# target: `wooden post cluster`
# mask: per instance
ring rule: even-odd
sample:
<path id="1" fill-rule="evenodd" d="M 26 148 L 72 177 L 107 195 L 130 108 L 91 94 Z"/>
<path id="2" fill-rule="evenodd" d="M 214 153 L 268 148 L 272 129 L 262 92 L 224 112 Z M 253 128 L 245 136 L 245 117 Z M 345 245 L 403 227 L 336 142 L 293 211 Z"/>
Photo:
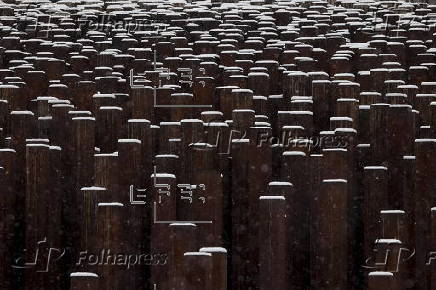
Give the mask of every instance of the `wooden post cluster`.
<path id="1" fill-rule="evenodd" d="M 246 0 L 178 1 L 62 1 L 50 3 L 6 0 L 0 7 L 0 289 L 115 289 L 211 289 L 215 290 L 278 289 L 412 289 L 427 290 L 436 288 L 436 161 L 436 5 L 420 1 L 404 2 Z"/>

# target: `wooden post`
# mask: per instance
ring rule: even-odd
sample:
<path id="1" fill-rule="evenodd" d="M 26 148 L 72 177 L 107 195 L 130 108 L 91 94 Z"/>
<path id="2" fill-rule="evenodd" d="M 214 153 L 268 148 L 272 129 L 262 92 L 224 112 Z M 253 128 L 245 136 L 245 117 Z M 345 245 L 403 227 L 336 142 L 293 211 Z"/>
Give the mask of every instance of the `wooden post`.
<path id="1" fill-rule="evenodd" d="M 128 277 L 126 277 L 126 249 L 123 242 L 126 231 L 123 215 L 124 205 L 118 202 L 111 202 L 107 203 L 97 203 L 97 227 L 95 240 L 96 242 L 97 253 L 89 253 L 88 259 L 88 263 L 94 264 L 94 260 L 89 258 L 97 258 L 98 264 L 98 268 L 97 273 L 101 279 L 99 279 L 99 286 L 105 289 L 118 289 L 126 284 Z"/>
<path id="2" fill-rule="evenodd" d="M 170 234 L 169 238 L 170 240 L 170 245 L 171 249 L 169 255 L 169 268 L 170 272 L 169 279 L 169 289 L 173 290 L 180 289 L 184 284 L 184 252 L 194 251 L 197 247 L 197 239 L 198 229 L 196 225 L 191 223 L 173 223 L 169 224 Z"/>
<path id="3" fill-rule="evenodd" d="M 97 289 L 99 286 L 99 277 L 96 273 L 86 272 L 74 272 L 70 274 L 70 289 L 73 290 L 90 290 Z"/>
<path id="4" fill-rule="evenodd" d="M 416 259 L 416 278 L 416 287 L 424 289 L 428 286 L 427 281 L 425 278 L 425 267 L 421 266 L 426 263 L 426 258 L 429 250 L 428 243 L 430 232 L 430 227 L 429 229 L 431 208 L 434 203 L 435 205 L 435 198 L 431 193 L 435 191 L 436 184 L 434 178 L 436 170 L 435 165 L 431 160 L 434 160 L 436 152 L 436 139 L 416 139 L 415 142 L 416 166 L 415 183 L 415 237 Z"/>
<path id="5" fill-rule="evenodd" d="M 288 289 L 288 283 L 287 272 L 288 260 L 287 256 L 288 250 L 288 237 L 286 229 L 287 222 L 286 207 L 286 201 L 284 196 L 259 196 L 260 205 L 259 210 L 260 219 L 259 234 L 259 271 L 260 289 L 268 289 L 271 287 L 274 289 Z"/>
<path id="6" fill-rule="evenodd" d="M 388 119 L 388 111 L 389 105 L 380 103 L 378 104 L 374 104 L 370 106 L 370 130 L 371 142 L 370 140 L 371 147 L 371 151 L 373 155 L 372 162 L 374 164 L 382 164 L 386 161 L 387 157 L 387 153 L 388 147 L 387 145 L 388 139 L 387 123 Z"/>
<path id="7" fill-rule="evenodd" d="M 434 262 L 434 258 L 436 247 L 435 236 L 436 238 L 436 208 L 434 207 L 432 208 L 431 209 L 431 233 L 429 241 L 429 247 L 430 251 L 428 254 L 428 259 L 426 262 L 426 267 L 428 267 L 428 269 L 430 280 L 430 288 L 436 287 L 436 262 Z"/>
<path id="8" fill-rule="evenodd" d="M 347 269 L 348 265 L 347 260 L 347 233 L 348 229 L 347 220 L 347 181 L 343 179 L 323 179 L 321 186 L 321 191 L 315 202 L 314 210 L 317 214 L 314 222 L 318 235 L 313 242 L 316 244 L 314 251 L 311 255 L 312 263 L 315 267 L 311 283 L 312 287 L 331 289 L 345 289 L 347 284 Z M 331 247 L 334 243 L 338 247 Z"/>
<path id="9" fill-rule="evenodd" d="M 254 257 L 250 257 L 250 251 L 246 246 L 240 247 L 237 245 L 249 245 L 249 232 L 248 223 L 257 221 L 250 220 L 250 214 L 243 208 L 248 208 L 250 204 L 250 200 L 248 196 L 242 193 L 247 191 L 249 187 L 249 179 L 248 181 L 250 160 L 248 155 L 243 153 L 248 151 L 250 144 L 248 139 L 241 139 L 239 140 L 232 140 L 231 154 L 232 158 L 231 163 L 232 189 L 231 206 L 232 210 L 231 214 L 232 224 L 231 275 L 231 289 L 246 289 L 250 287 L 254 287 L 257 283 L 257 278 L 255 269 L 257 264 L 253 265 Z"/>
<path id="10" fill-rule="evenodd" d="M 213 278 L 213 263 L 212 254 L 204 252 L 185 252 L 184 255 L 184 281 L 183 286 L 178 289 L 185 290 L 196 290 L 213 289 L 213 284 L 212 286 Z"/>
<path id="11" fill-rule="evenodd" d="M 385 210 L 388 204 L 387 193 L 388 179 L 387 181 L 388 171 L 387 167 L 377 166 L 364 166 L 364 180 L 363 187 L 364 191 L 363 204 L 363 222 L 364 242 L 363 251 L 365 260 L 371 257 L 373 252 L 374 242 L 379 236 L 380 238 L 379 214 L 381 210 Z"/>
<path id="12" fill-rule="evenodd" d="M 377 272 L 370 272 L 368 275 L 368 289 L 371 290 L 392 290 L 397 289 L 395 286 L 394 276 L 393 273 L 389 272 L 379 271 L 375 271 Z"/>
<path id="13" fill-rule="evenodd" d="M 33 256 L 41 243 L 43 247 L 52 247 L 59 248 L 60 244 L 56 241 L 57 235 L 60 230 L 60 199 L 52 197 L 53 189 L 50 185 L 49 178 L 52 173 L 49 166 L 50 160 L 50 146 L 43 144 L 26 144 L 26 219 L 25 244 L 27 249 L 30 249 L 26 253 L 26 260 L 32 260 Z M 52 285 L 55 289 L 60 281 L 55 278 L 60 273 L 39 273 L 35 271 L 28 271 L 25 276 L 26 278 L 25 289 L 31 289 L 38 287 L 42 288 L 48 285 Z M 42 255 L 42 261 L 48 258 L 48 253 L 44 252 Z M 50 235 L 56 232 L 56 236 Z M 45 213 L 51 212 L 50 216 Z"/>
<path id="14" fill-rule="evenodd" d="M 228 285 L 227 278 L 228 280 L 227 271 L 227 249 L 220 247 L 204 247 L 200 248 L 199 252 L 204 252 L 212 254 L 213 272 L 213 280 L 212 284 L 213 286 L 212 290 L 226 290 Z"/>
<path id="15" fill-rule="evenodd" d="M 287 202 L 290 207 L 288 212 L 289 216 L 288 231 L 290 248 L 293 250 L 289 252 L 290 258 L 291 286 L 297 288 L 306 285 L 309 278 L 309 267 L 310 263 L 309 254 L 310 250 L 309 243 L 309 235 L 310 199 L 308 192 L 310 189 L 310 176 L 308 171 L 309 161 L 304 152 L 298 151 L 285 151 L 282 156 L 282 168 L 281 179 L 292 183 L 294 187 L 290 196 L 286 196 Z"/>

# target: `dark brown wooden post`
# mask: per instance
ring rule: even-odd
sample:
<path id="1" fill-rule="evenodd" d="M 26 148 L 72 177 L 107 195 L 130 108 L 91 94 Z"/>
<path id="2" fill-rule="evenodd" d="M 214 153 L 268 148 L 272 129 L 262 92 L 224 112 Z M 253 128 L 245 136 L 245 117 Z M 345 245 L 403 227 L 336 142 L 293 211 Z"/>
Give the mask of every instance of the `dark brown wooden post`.
<path id="1" fill-rule="evenodd" d="M 392 290 L 397 289 L 395 286 L 395 282 L 393 273 L 389 272 L 379 271 L 375 271 L 377 272 L 370 272 L 368 275 L 368 289 L 371 290 Z"/>
<path id="2" fill-rule="evenodd" d="M 315 245 L 313 254 L 311 252 L 312 265 L 314 265 L 313 274 L 311 283 L 312 287 L 334 289 L 345 289 L 347 284 L 347 274 L 348 270 L 347 253 L 347 233 L 348 229 L 347 216 L 347 181 L 344 179 L 323 179 L 321 186 L 321 190 L 314 204 L 314 210 L 317 214 L 314 222 L 318 235 L 314 240 Z M 339 247 L 330 247 L 334 244 Z"/>
<path id="3" fill-rule="evenodd" d="M 148 87 L 136 88 L 131 88 L 132 108 L 132 119 L 143 119 L 154 120 L 154 88 L 146 86 Z"/>
<path id="4" fill-rule="evenodd" d="M 113 153 L 103 154 L 94 154 L 94 181 L 96 186 L 107 188 L 110 201 L 117 200 L 122 200 L 119 198 L 123 195 L 119 190 L 119 170 L 118 151 Z"/>
<path id="5" fill-rule="evenodd" d="M 253 264 L 253 257 L 249 257 L 250 253 L 246 246 L 242 247 L 237 246 L 238 244 L 243 245 L 249 245 L 249 239 L 248 224 L 255 221 L 250 221 L 250 214 L 243 208 L 249 208 L 250 200 L 247 195 L 242 193 L 247 191 L 249 187 L 249 179 L 248 181 L 250 160 L 248 155 L 243 153 L 249 151 L 250 145 L 248 138 L 247 139 L 232 140 L 231 157 L 232 155 L 231 166 L 232 184 L 231 191 L 232 189 L 231 205 L 232 209 L 231 216 L 232 223 L 231 264 L 231 289 L 246 289 L 257 284 L 257 277 L 252 268 L 258 266 Z"/>
<path id="6" fill-rule="evenodd" d="M 143 176 L 144 169 L 142 161 L 142 145 L 140 140 L 136 139 L 118 139 L 118 153 L 119 169 L 123 174 L 119 175 L 119 182 L 117 199 L 126 205 L 123 211 L 122 218 L 125 226 L 129 231 L 129 238 L 124 241 L 125 245 L 125 250 L 130 254 L 143 253 L 147 251 L 146 242 L 150 227 L 150 223 L 147 208 L 151 208 L 150 197 L 151 190 L 145 186 L 145 180 Z M 145 277 L 146 269 L 145 265 L 138 264 L 127 271 L 131 278 L 126 281 L 126 287 L 134 289 L 140 289 L 144 283 L 146 283 Z"/>
<path id="7" fill-rule="evenodd" d="M 117 144 L 117 140 L 122 136 L 120 131 L 121 129 L 121 120 L 122 108 L 114 106 L 101 106 L 96 113 L 96 146 L 100 148 L 101 153 L 110 153 L 115 151 Z"/>
<path id="8" fill-rule="evenodd" d="M 197 247 L 197 240 L 198 228 L 195 224 L 191 223 L 173 223 L 169 224 L 170 236 L 168 237 L 170 242 L 169 265 L 170 274 L 169 277 L 169 289 L 173 290 L 180 289 L 184 284 L 184 252 L 194 251 Z"/>
<path id="9" fill-rule="evenodd" d="M 83 269 L 91 269 L 96 270 L 96 267 L 92 267 L 91 265 L 82 264 L 80 257 L 80 252 L 85 251 L 92 253 L 96 253 L 98 250 L 99 244 L 96 239 L 97 221 L 98 223 L 97 214 L 97 206 L 99 202 L 105 202 L 109 200 L 108 191 L 102 187 L 97 187 L 83 187 L 77 193 L 76 204 L 77 208 L 74 212 L 74 220 L 78 220 L 74 224 L 74 229 L 76 232 L 76 226 L 78 233 L 72 237 L 79 240 L 73 240 L 74 251 L 73 256 L 74 268 L 78 270 Z"/>
<path id="10" fill-rule="evenodd" d="M 3 233 L 4 233 L 1 238 L 1 244 L 0 248 L 2 252 L 3 258 L 1 261 L 0 286 L 7 289 L 12 287 L 15 276 L 12 266 L 14 263 L 13 256 L 19 246 L 22 246 L 21 243 L 16 244 L 19 240 L 22 228 L 25 224 L 18 218 L 20 217 L 18 212 L 20 208 L 17 203 L 17 193 L 13 190 L 17 188 L 16 186 L 16 151 L 12 149 L 7 148 L 3 149 L 0 149 L 0 165 L 1 163 L 0 176 L 1 180 L 0 189 L 2 193 L 0 200 L 1 216 L 0 226 Z"/>
<path id="11" fill-rule="evenodd" d="M 26 261 L 34 258 L 35 251 L 39 248 L 40 244 L 46 249 L 52 247 L 59 248 L 60 244 L 56 242 L 56 237 L 49 233 L 59 233 L 60 229 L 60 215 L 55 214 L 60 212 L 60 202 L 57 203 L 58 199 L 51 196 L 53 189 L 50 185 L 51 170 L 49 166 L 51 153 L 49 145 L 41 144 L 27 144 L 26 147 L 26 212 L 25 219 L 26 223 L 25 240 L 26 249 L 30 249 L 26 253 Z M 40 273 L 36 271 L 28 271 L 25 275 L 26 279 L 25 284 L 25 289 L 43 288 L 50 284 L 56 289 L 58 281 L 54 278 L 59 273 Z M 42 255 L 41 259 L 48 259 L 48 253 L 41 249 Z M 53 212 L 53 208 L 57 208 L 57 211 Z M 52 212 L 48 216 L 47 212 Z"/>
<path id="12" fill-rule="evenodd" d="M 200 229 L 199 242 L 203 245 L 208 245 L 213 244 L 223 246 L 223 226 L 224 214 L 223 216 L 224 204 L 223 181 L 218 168 L 216 147 L 202 143 L 195 143 L 190 146 L 190 152 L 192 164 L 196 164 L 196 169 L 191 172 L 192 183 L 195 187 L 194 193 L 192 197 L 192 203 L 189 208 L 190 214 L 184 214 L 191 219 L 189 220 L 211 221 L 211 223 L 203 224 Z M 185 200 L 181 202 L 186 202 L 187 196 L 183 194 Z"/>
<path id="13" fill-rule="evenodd" d="M 429 229 L 431 208 L 435 203 L 435 199 L 432 193 L 436 190 L 435 187 L 436 185 L 434 175 L 436 171 L 435 163 L 431 161 L 436 158 L 435 153 L 436 155 L 436 139 L 416 139 L 415 142 L 416 166 L 415 185 L 415 237 L 416 259 L 416 287 L 424 289 L 428 286 L 427 281 L 425 278 L 425 267 L 421 266 L 426 263 L 426 258 L 428 254 L 429 248 L 428 242 L 430 234 L 430 227 Z"/>
<path id="14" fill-rule="evenodd" d="M 259 213 L 263 218 L 260 219 L 259 234 L 259 271 L 260 289 L 268 289 L 271 287 L 275 289 L 289 289 L 287 273 L 288 260 L 287 256 L 288 252 L 288 237 L 286 227 L 287 223 L 286 206 L 286 201 L 284 196 L 260 196 L 259 199 L 260 204 Z"/>
<path id="15" fill-rule="evenodd" d="M 119 289 L 126 285 L 128 278 L 126 268 L 126 259 L 130 253 L 126 253 L 125 238 L 128 232 L 123 219 L 124 204 L 117 202 L 111 202 L 107 203 L 98 203 L 96 208 L 97 214 L 97 226 L 95 239 L 97 252 L 88 254 L 88 263 L 93 264 L 97 257 L 98 264 L 97 274 L 99 275 L 99 286 L 105 289 Z"/>
<path id="16" fill-rule="evenodd" d="M 364 166 L 364 178 L 363 187 L 364 191 L 363 202 L 363 221 L 364 243 L 363 247 L 364 257 L 365 260 L 373 256 L 374 241 L 381 236 L 380 231 L 381 229 L 379 221 L 379 215 L 381 210 L 385 210 L 388 204 L 387 194 L 388 186 L 388 170 L 386 167 L 378 166 Z"/>
<path id="17" fill-rule="evenodd" d="M 194 290 L 213 289 L 213 261 L 212 254 L 204 252 L 185 252 L 184 255 L 184 285 L 178 289 L 185 290 Z"/>
<path id="18" fill-rule="evenodd" d="M 212 286 L 213 284 L 212 290 L 224 290 L 228 289 L 227 287 L 228 283 L 227 268 L 227 260 L 228 258 L 226 249 L 221 247 L 204 247 L 200 248 L 199 252 L 204 252 L 212 254 L 213 271 L 213 275 L 212 280 L 213 278 Z"/>
<path id="19" fill-rule="evenodd" d="M 151 128 L 151 121 L 144 119 L 129 119 L 128 122 L 128 138 L 137 139 L 141 141 L 141 161 L 143 172 L 139 173 L 145 187 L 151 186 L 150 179 L 153 169 L 152 163 L 152 159 L 154 155 L 152 144 L 153 144 Z"/>
<path id="20" fill-rule="evenodd" d="M 73 142 L 72 146 L 74 149 L 75 154 L 72 154 L 72 167 L 71 171 L 75 177 L 74 186 L 76 190 L 86 186 L 91 186 L 93 183 L 94 170 L 93 169 L 95 145 L 95 118 L 91 117 L 72 117 L 72 126 Z"/>
<path id="21" fill-rule="evenodd" d="M 434 262 L 436 251 L 436 244 L 435 240 L 436 234 L 436 208 L 434 207 L 432 208 L 431 209 L 431 232 L 429 242 L 429 247 L 430 251 L 428 255 L 426 263 L 426 267 L 428 268 L 428 271 L 430 279 L 430 288 L 436 287 L 436 262 Z"/>
<path id="22" fill-rule="evenodd" d="M 164 173 L 157 171 L 151 175 L 151 196 L 152 200 L 150 209 L 152 218 L 151 218 L 150 241 L 150 252 L 163 254 L 169 256 L 171 245 L 169 240 L 170 232 L 169 224 L 177 222 L 177 199 L 180 191 L 177 187 L 177 183 L 176 176 L 172 174 Z M 165 289 L 169 289 L 170 275 L 168 262 L 163 265 L 151 267 L 150 285 L 156 284 Z"/>
<path id="23" fill-rule="evenodd" d="M 310 189 L 310 175 L 307 169 L 309 168 L 309 161 L 304 152 L 298 151 L 285 151 L 282 156 L 281 179 L 292 183 L 294 187 L 291 195 L 285 197 L 290 208 L 288 212 L 289 216 L 288 228 L 289 242 L 289 247 L 293 250 L 289 252 L 290 258 L 291 286 L 296 288 L 303 287 L 307 284 L 309 277 L 309 267 L 310 263 L 309 254 L 310 250 L 309 243 L 309 234 L 310 200 L 310 196 L 308 193 Z"/>
<path id="24" fill-rule="evenodd" d="M 372 161 L 373 164 L 382 164 L 386 161 L 387 157 L 387 152 L 388 148 L 387 144 L 388 140 L 388 132 L 387 128 L 388 114 L 389 105 L 387 104 L 380 103 L 371 105 L 370 110 L 370 130 L 371 142 L 370 140 L 371 147 L 371 151 L 373 156 Z"/>
<path id="25" fill-rule="evenodd" d="M 73 290 L 89 290 L 98 289 L 99 285 L 99 277 L 96 273 L 88 272 L 72 272 L 74 273 L 70 273 L 70 289 Z"/>

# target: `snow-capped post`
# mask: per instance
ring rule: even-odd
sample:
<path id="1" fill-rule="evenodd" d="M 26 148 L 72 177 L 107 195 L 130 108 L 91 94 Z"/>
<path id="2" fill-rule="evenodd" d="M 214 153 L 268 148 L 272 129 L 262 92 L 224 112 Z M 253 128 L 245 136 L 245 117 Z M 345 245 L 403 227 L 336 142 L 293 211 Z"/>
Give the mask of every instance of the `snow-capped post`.
<path id="1" fill-rule="evenodd" d="M 213 121 L 208 123 L 204 123 L 205 136 L 203 141 L 201 141 L 217 147 L 217 153 L 222 159 L 230 155 L 231 147 L 231 140 L 236 139 L 240 139 L 245 138 L 246 132 L 241 131 L 239 130 L 233 129 L 233 120 L 227 120 L 227 122 L 221 121 Z"/>
<path id="2" fill-rule="evenodd" d="M 234 110 L 243 109 L 252 109 L 253 107 L 253 91 L 249 89 L 233 89 L 232 92 L 233 97 L 232 98 L 232 102 Z"/>
<path id="3" fill-rule="evenodd" d="M 407 226 L 406 213 L 402 210 L 381 210 L 380 212 L 382 231 L 380 237 L 384 239 L 397 239 L 401 241 L 405 246 L 409 246 L 407 243 L 409 239 L 409 234 L 407 231 Z"/>
<path id="4" fill-rule="evenodd" d="M 149 86 L 142 87 L 135 87 L 131 88 L 132 108 L 132 119 L 146 119 L 151 121 L 154 120 L 154 91 L 153 87 Z"/>
<path id="5" fill-rule="evenodd" d="M 123 133 L 122 128 L 122 114 L 123 108 L 116 106 L 101 106 L 96 113 L 96 146 L 100 148 L 101 153 L 106 153 L 115 152 L 117 145 L 117 141 Z"/>
<path id="6" fill-rule="evenodd" d="M 118 200 L 122 199 L 120 195 L 127 194 L 120 191 L 119 184 L 118 180 L 120 175 L 119 167 L 118 152 L 110 153 L 99 154 L 101 153 L 94 154 L 94 185 L 97 186 L 106 188 L 108 191 L 108 201 Z"/>
<path id="7" fill-rule="evenodd" d="M 48 80 L 47 73 L 43 71 L 39 70 L 28 70 L 22 78 L 24 79 L 27 85 L 27 94 L 23 94 L 21 97 L 22 99 L 20 103 L 24 105 L 26 103 L 25 107 L 21 110 L 28 110 L 33 109 L 29 105 L 29 100 L 35 99 L 39 96 L 43 96 L 46 95 L 49 81 Z"/>
<path id="8" fill-rule="evenodd" d="M 408 71 L 409 75 L 409 83 L 413 85 L 420 86 L 422 82 L 426 82 L 429 81 L 429 72 L 428 74 L 429 69 L 426 66 L 415 63 L 415 65 L 411 64 Z M 423 46 L 419 45 L 415 45 L 417 46 L 408 46 L 408 49 L 411 49 L 422 50 Z M 406 55 L 410 58 L 416 53 L 418 52 L 412 52 Z M 417 59 L 410 59 L 410 61 L 416 63 Z"/>
<path id="9" fill-rule="evenodd" d="M 96 232 L 97 234 L 97 225 L 98 221 L 97 210 L 98 203 L 110 201 L 106 188 L 94 186 L 89 187 L 83 187 L 77 191 L 76 203 L 70 206 L 74 207 L 72 222 L 73 220 L 73 231 L 72 235 L 73 243 L 73 251 L 72 255 L 74 263 L 78 262 L 80 257 L 80 251 L 87 251 L 91 253 L 96 253 L 99 251 L 100 243 L 97 239 Z M 80 263 L 79 265 L 73 265 L 73 268 L 77 270 L 97 270 L 97 268 L 92 265 L 88 265 Z"/>
<path id="10" fill-rule="evenodd" d="M 283 127 L 286 126 L 291 126 L 291 124 L 296 127 L 296 124 L 293 124 L 292 121 L 291 115 L 292 111 L 284 110 L 278 110 L 276 114 L 276 125 L 274 129 L 275 132 L 278 132 L 274 135 L 274 137 L 268 139 L 265 141 L 270 141 L 270 143 L 279 143 L 283 145 L 283 146 L 287 146 L 289 142 L 288 142 L 290 138 L 296 137 L 301 137 L 299 136 L 301 135 L 295 135 L 286 136 L 285 140 L 281 140 L 280 138 L 278 142 L 273 142 L 275 138 L 280 137 L 278 136 L 282 137 Z M 305 136 L 306 135 L 303 135 L 305 130 L 304 126 L 299 126 L 301 130 L 297 130 L 294 126 L 294 131 L 299 131 L 303 134 L 301 136 Z"/>
<path id="11" fill-rule="evenodd" d="M 70 157 L 72 165 L 71 172 L 74 178 L 74 188 L 77 190 L 84 186 L 90 186 L 93 184 L 94 168 L 92 165 L 94 164 L 95 138 L 95 118 L 88 116 L 78 116 L 71 119 L 72 132 L 72 137 L 70 141 L 73 152 Z"/>
<path id="12" fill-rule="evenodd" d="M 338 98 L 336 101 L 336 107 L 335 116 L 346 117 L 350 117 L 353 121 L 353 128 L 355 129 L 359 128 L 358 110 L 359 104 L 358 98 L 359 98 L 359 83 L 342 83 L 344 84 L 339 84 L 339 88 L 343 90 L 345 94 L 345 98 Z M 349 95 L 356 98 L 346 97 Z"/>
<path id="13" fill-rule="evenodd" d="M 308 193 L 310 189 L 309 159 L 305 153 L 300 151 L 285 151 L 282 156 L 281 176 L 281 180 L 292 183 L 293 187 L 289 195 L 285 196 L 286 202 L 290 208 L 287 213 L 289 215 L 288 220 L 288 231 L 289 243 L 293 250 L 287 254 L 291 257 L 288 261 L 290 264 L 290 288 L 297 288 L 302 287 L 308 283 L 310 274 L 309 269 L 310 265 L 309 224 L 310 210 L 310 197 Z"/>
<path id="14" fill-rule="evenodd" d="M 403 249 L 406 249 L 401 241 L 397 239 L 387 239 L 379 238 L 374 241 L 374 250 L 373 257 L 369 260 L 366 261 L 368 266 L 381 271 L 388 271 L 394 273 L 394 279 L 396 283 L 401 283 L 398 285 L 403 285 L 402 281 L 402 277 L 403 269 L 402 260 L 407 258 L 406 253 L 403 258 L 402 255 Z"/>
<path id="15" fill-rule="evenodd" d="M 168 254 L 169 274 L 169 289 L 174 290 L 182 288 L 184 283 L 184 253 L 186 252 L 195 251 L 198 247 L 198 236 L 200 235 L 198 225 L 191 223 L 172 223 L 168 225 L 169 229 L 169 238 L 170 250 Z"/>
<path id="16" fill-rule="evenodd" d="M 383 102 L 383 98 L 381 93 L 377 92 L 372 92 L 363 91 L 363 89 L 361 86 L 361 91 L 359 97 L 359 109 L 361 105 L 362 106 L 368 106 L 368 107 L 361 107 L 369 110 L 369 105 L 377 103 L 381 103 Z"/>
<path id="17" fill-rule="evenodd" d="M 183 262 L 184 276 L 183 286 L 178 289 L 182 290 L 195 290 L 214 289 L 213 280 L 213 259 L 211 253 L 203 252 L 184 252 Z"/>
<path id="18" fill-rule="evenodd" d="M 82 110 L 86 110 L 91 111 L 95 113 L 93 102 L 93 95 L 97 93 L 96 89 L 95 82 L 87 80 L 80 80 L 76 85 L 73 90 L 73 97 L 75 101 L 74 103 L 77 109 Z M 84 67 L 86 65 L 81 63 L 77 65 L 80 67 Z M 73 56 L 71 61 L 75 60 Z M 70 65 L 74 65 L 74 62 L 70 64 Z M 82 73 L 82 70 L 78 69 L 81 73 Z M 83 55 L 82 57 L 81 59 L 83 59 Z"/>
<path id="19" fill-rule="evenodd" d="M 99 289 L 99 281 L 100 281 L 99 277 L 96 273 L 88 272 L 73 272 L 71 273 L 70 274 L 70 289 L 73 290 L 90 290 Z"/>
<path id="20" fill-rule="evenodd" d="M 284 196 L 275 195 L 277 196 L 259 196 L 259 216 L 261 216 L 259 224 L 259 280 L 260 289 L 266 289 L 270 288 L 279 289 L 288 289 L 289 285 L 288 268 L 289 264 L 288 253 L 289 255 L 288 247 L 294 245 L 289 240 L 290 235 L 287 229 L 287 221 L 289 218 L 286 213 L 287 202 Z"/>
<path id="21" fill-rule="evenodd" d="M 72 144 L 69 139 L 72 133 L 72 122 L 69 113 L 70 110 L 74 110 L 74 105 L 69 104 L 70 100 L 50 100 L 49 103 L 51 105 L 50 110 L 50 115 L 45 117 L 53 117 L 51 118 L 46 118 L 49 123 L 48 131 L 48 135 L 43 138 L 49 138 L 51 143 L 56 146 L 60 146 L 67 152 L 63 153 L 68 155 L 70 159 L 72 154 Z M 44 136 L 40 136 L 41 139 Z"/>
<path id="22" fill-rule="evenodd" d="M 406 218 L 406 213 L 402 210 L 383 210 L 380 212 L 382 225 L 382 232 L 380 236 L 383 239 L 377 240 L 379 241 L 385 239 L 390 240 L 392 245 L 388 245 L 381 250 L 376 248 L 377 254 L 381 255 L 379 260 L 386 261 L 386 266 L 384 270 L 394 272 L 396 282 L 400 285 L 411 285 L 413 280 L 411 275 L 413 267 L 414 246 L 411 242 L 412 233 L 408 231 L 410 222 Z M 393 243 L 394 239 L 400 241 L 400 243 Z"/>
<path id="23" fill-rule="evenodd" d="M 398 86 L 399 92 L 407 95 L 406 102 L 406 103 L 410 105 L 415 106 L 416 98 L 417 93 L 418 95 L 419 89 L 418 87 L 419 86 L 407 84 L 409 85 L 404 85 Z"/>
<path id="24" fill-rule="evenodd" d="M 117 199 L 126 205 L 122 213 L 122 218 L 129 230 L 129 237 L 125 242 L 125 248 L 129 254 L 133 255 L 135 254 L 146 253 L 147 249 L 148 232 L 150 228 L 150 210 L 152 206 L 150 196 L 151 188 L 146 186 L 146 181 L 143 177 L 145 163 L 142 163 L 142 145 L 140 139 L 118 139 L 118 155 L 119 169 L 122 173 L 119 177 L 119 187 L 120 193 Z M 130 280 L 129 284 L 132 289 L 136 289 L 146 282 L 145 276 L 146 270 L 145 266 L 134 260 L 129 261 L 135 263 L 135 267 L 129 269 Z"/>
<path id="25" fill-rule="evenodd" d="M 352 128 L 353 126 L 353 119 L 349 117 L 330 117 L 330 130 L 334 131 L 335 129 L 340 128 Z"/>
<path id="26" fill-rule="evenodd" d="M 164 122 L 160 122 L 159 125 L 160 129 L 159 130 L 158 140 L 159 144 L 159 154 L 176 154 L 179 152 L 171 152 L 170 149 L 169 139 L 180 138 L 181 132 L 181 126 L 180 122 L 166 121 Z"/>
<path id="27" fill-rule="evenodd" d="M 207 109 L 208 107 L 212 108 L 215 101 L 214 97 L 216 86 L 216 79 L 206 75 L 205 69 L 200 62 L 199 66 L 194 67 L 193 76 L 193 82 L 192 86 L 193 90 L 192 100 L 186 99 L 187 105 L 191 105 L 202 106 L 197 108 L 197 110 L 194 109 L 193 111 L 196 112 Z"/>
<path id="28" fill-rule="evenodd" d="M 60 223 L 60 216 L 52 216 L 46 213 L 51 211 L 53 206 L 57 206 L 60 211 L 60 204 L 52 204 L 54 201 L 51 195 L 54 194 L 53 189 L 50 185 L 51 172 L 50 167 L 50 146 L 46 144 L 27 143 L 26 146 L 26 177 L 25 204 L 25 246 L 28 250 L 25 257 L 26 261 L 32 261 L 34 253 L 38 248 L 39 242 L 44 241 L 46 242 L 45 246 L 52 244 L 55 248 L 60 246 L 49 233 L 55 230 L 58 237 Z M 42 288 L 50 285 L 57 287 L 56 280 L 50 280 L 57 275 L 51 276 L 55 273 L 39 273 L 35 271 L 31 271 L 25 277 L 26 281 L 25 285 L 26 289 L 32 289 L 32 287 L 38 287 Z M 48 251 L 44 251 L 39 257 L 44 261 L 48 261 Z"/>
<path id="29" fill-rule="evenodd" d="M 394 274 L 390 272 L 378 271 L 373 271 L 375 272 L 370 272 L 368 275 L 368 289 L 371 290 L 392 290 L 397 289 L 395 283 Z"/>
<path id="30" fill-rule="evenodd" d="M 247 82 L 248 88 L 252 90 L 254 95 L 268 96 L 270 93 L 270 77 L 268 73 L 262 72 L 252 72 L 248 73 L 248 78 Z"/>
<path id="31" fill-rule="evenodd" d="M 154 252 L 158 253 L 169 254 L 171 247 L 169 239 L 170 233 L 169 223 L 177 222 L 178 218 L 177 206 L 178 192 L 176 176 L 174 174 L 164 173 L 157 167 L 155 171 L 150 177 L 151 181 L 151 196 L 152 204 L 150 208 L 151 217 L 150 244 L 150 249 Z M 150 283 L 156 283 L 162 285 L 159 287 L 167 288 L 169 285 L 169 280 L 171 276 L 168 264 L 157 267 L 151 267 L 151 276 Z"/>
<path id="32" fill-rule="evenodd" d="M 142 173 L 144 169 L 144 165 L 141 161 L 142 148 L 141 140 L 137 139 L 118 139 L 117 149 L 118 153 L 118 168 L 123 174 L 119 176 L 119 187 L 122 192 L 128 192 L 129 187 L 133 185 L 135 189 L 140 188 L 144 188 L 145 184 L 144 185 L 145 181 L 142 177 Z M 129 201 L 128 194 L 123 194 L 119 200 L 126 205 Z"/>
<path id="33" fill-rule="evenodd" d="M 65 194 L 63 180 L 64 175 L 62 155 L 63 153 L 62 148 L 58 146 L 49 146 L 49 165 L 47 175 L 51 182 L 51 187 L 49 190 L 48 200 L 46 206 L 50 215 L 50 226 L 48 227 L 47 236 L 50 240 L 51 246 L 61 248 L 63 238 L 66 236 L 61 236 L 62 228 L 63 199 L 62 195 Z M 59 264 L 54 265 L 56 270 L 60 271 Z M 58 271 L 55 275 L 62 275 Z"/>
<path id="34" fill-rule="evenodd" d="M 204 247 L 200 248 L 199 252 L 204 252 L 212 254 L 212 262 L 213 266 L 212 270 L 213 272 L 212 276 L 213 282 L 212 281 L 213 290 L 224 290 L 228 289 L 227 287 L 228 283 L 227 282 L 228 278 L 227 273 L 227 261 L 228 257 L 226 249 L 221 247 Z"/>

